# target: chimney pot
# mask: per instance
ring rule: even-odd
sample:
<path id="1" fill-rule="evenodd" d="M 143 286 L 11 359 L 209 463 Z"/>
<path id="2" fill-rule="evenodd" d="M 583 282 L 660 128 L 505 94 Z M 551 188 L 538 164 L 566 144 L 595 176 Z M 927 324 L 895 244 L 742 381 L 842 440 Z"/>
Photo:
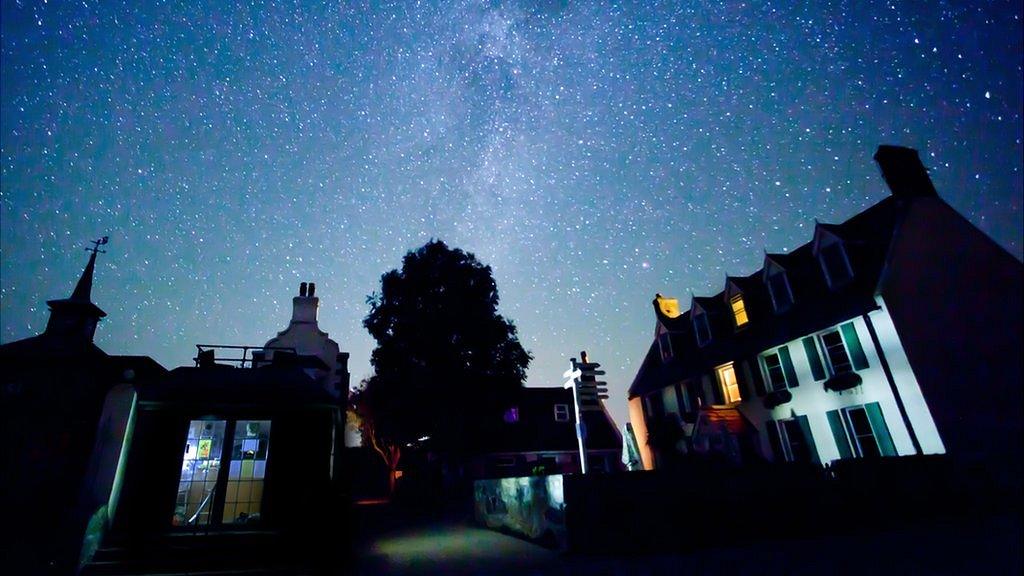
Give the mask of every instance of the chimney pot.
<path id="1" fill-rule="evenodd" d="M 925 167 L 921 161 L 917 150 L 905 147 L 890 145 L 880 145 L 874 157 L 893 196 L 902 198 L 925 197 L 938 197 L 937 193 Z"/>
<path id="2" fill-rule="evenodd" d="M 308 296 L 310 297 L 314 297 L 315 295 L 315 287 L 316 287 L 315 283 L 310 282 L 308 285 Z"/>
<path id="3" fill-rule="evenodd" d="M 300 285 L 299 296 L 304 297 L 308 296 L 307 295 L 307 283 L 303 281 Z"/>

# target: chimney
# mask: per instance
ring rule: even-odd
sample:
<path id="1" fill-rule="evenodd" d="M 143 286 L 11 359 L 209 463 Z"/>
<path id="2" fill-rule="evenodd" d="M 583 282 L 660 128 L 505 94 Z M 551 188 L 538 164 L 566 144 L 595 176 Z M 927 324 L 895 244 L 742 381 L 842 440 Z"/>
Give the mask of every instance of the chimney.
<path id="1" fill-rule="evenodd" d="M 884 178 L 893 196 L 900 198 L 931 197 L 938 197 L 937 193 L 924 166 L 921 161 L 917 150 L 900 146 L 886 145 L 880 145 L 873 159 L 878 163 Z"/>
<path id="2" fill-rule="evenodd" d="M 317 320 L 318 298 L 314 297 L 315 285 L 311 283 L 302 282 L 300 286 L 299 296 L 293 298 L 293 310 L 292 323 L 311 323 L 316 324 Z"/>

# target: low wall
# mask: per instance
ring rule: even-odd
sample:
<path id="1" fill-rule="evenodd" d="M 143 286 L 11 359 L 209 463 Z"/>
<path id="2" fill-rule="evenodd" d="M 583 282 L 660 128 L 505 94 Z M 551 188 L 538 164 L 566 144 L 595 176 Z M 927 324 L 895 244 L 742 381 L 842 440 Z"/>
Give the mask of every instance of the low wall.
<path id="1" fill-rule="evenodd" d="M 753 541 L 796 538 L 879 529 L 907 522 L 984 513 L 985 483 L 966 477 L 944 457 L 927 456 L 848 461 L 829 468 L 792 464 L 734 467 L 697 461 L 669 470 L 608 474 L 540 476 L 476 481 L 475 488 L 476 520 L 487 527 L 574 552 L 683 550 Z"/>
<path id="2" fill-rule="evenodd" d="M 478 480 L 474 484 L 474 513 L 476 521 L 492 529 L 508 532 L 552 548 L 564 548 L 566 543 L 565 504 L 563 485 L 564 476 L 557 475 Z"/>

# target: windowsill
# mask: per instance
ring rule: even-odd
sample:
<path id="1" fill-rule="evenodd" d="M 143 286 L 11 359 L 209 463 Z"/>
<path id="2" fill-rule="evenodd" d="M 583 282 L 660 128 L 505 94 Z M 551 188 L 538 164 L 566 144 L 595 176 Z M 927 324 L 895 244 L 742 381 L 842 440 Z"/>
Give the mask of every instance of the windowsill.
<path id="1" fill-rule="evenodd" d="M 789 402 L 792 400 L 792 394 L 789 389 L 782 389 L 769 392 L 764 396 L 763 401 L 765 408 L 772 409 Z"/>
<path id="2" fill-rule="evenodd" d="M 824 381 L 824 388 L 829 391 L 839 392 L 851 389 L 862 384 L 863 380 L 861 376 L 854 371 L 850 371 L 835 375 Z"/>

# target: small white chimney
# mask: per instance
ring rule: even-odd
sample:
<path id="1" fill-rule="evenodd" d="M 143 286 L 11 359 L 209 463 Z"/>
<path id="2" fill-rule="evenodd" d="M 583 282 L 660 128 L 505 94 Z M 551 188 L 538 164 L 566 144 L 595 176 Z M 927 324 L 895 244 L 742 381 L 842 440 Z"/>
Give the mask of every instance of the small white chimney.
<path id="1" fill-rule="evenodd" d="M 293 310 L 292 323 L 309 323 L 316 324 L 318 316 L 318 307 L 319 299 L 314 296 L 315 290 L 315 284 L 309 283 L 307 288 L 307 283 L 304 282 L 300 284 L 299 296 L 293 297 Z"/>

